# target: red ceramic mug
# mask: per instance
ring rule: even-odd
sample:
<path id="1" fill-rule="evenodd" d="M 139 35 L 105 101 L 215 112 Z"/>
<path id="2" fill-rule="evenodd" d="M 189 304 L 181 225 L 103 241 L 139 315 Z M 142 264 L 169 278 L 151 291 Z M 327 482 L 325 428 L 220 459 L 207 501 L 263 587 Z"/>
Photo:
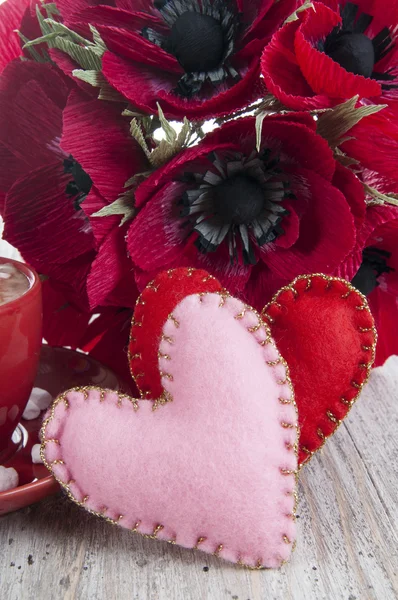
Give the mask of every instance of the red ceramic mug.
<path id="1" fill-rule="evenodd" d="M 31 392 L 36 374 L 42 341 L 42 313 L 41 282 L 36 272 L 28 265 L 6 258 L 0 257 L 0 264 L 11 264 L 28 279 L 29 287 L 18 297 L 0 305 L 0 465 L 5 458 L 12 445 L 11 437 L 18 424 Z"/>

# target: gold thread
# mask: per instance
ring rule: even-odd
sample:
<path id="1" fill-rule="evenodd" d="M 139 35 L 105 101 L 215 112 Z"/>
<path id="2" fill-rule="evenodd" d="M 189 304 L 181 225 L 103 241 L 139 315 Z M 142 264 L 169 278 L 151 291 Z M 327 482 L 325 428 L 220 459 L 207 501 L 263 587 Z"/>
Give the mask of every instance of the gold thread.
<path id="1" fill-rule="evenodd" d="M 341 298 L 344 299 L 348 299 L 352 292 L 351 291 L 350 289 L 347 293 L 342 295 Z"/>
<path id="2" fill-rule="evenodd" d="M 85 495 L 82 500 L 81 503 L 84 504 L 88 501 L 89 497 L 88 495 Z"/>
<path id="3" fill-rule="evenodd" d="M 282 397 L 278 398 L 279 402 L 284 405 L 293 404 L 293 401 L 291 399 L 281 398 Z"/>
<path id="4" fill-rule="evenodd" d="M 55 460 L 50 463 L 52 468 L 52 466 L 60 465 L 64 465 L 65 464 L 63 460 L 61 459 L 57 459 Z"/>
<path id="5" fill-rule="evenodd" d="M 138 530 L 139 527 L 141 523 L 140 519 L 139 521 L 136 522 L 134 526 L 131 530 L 133 533 L 139 533 Z"/>
<path id="6" fill-rule="evenodd" d="M 58 439 L 52 438 L 47 438 L 49 439 L 45 439 L 42 443 L 45 445 L 49 443 L 54 443 L 58 445 L 60 445 L 60 441 Z"/>
<path id="7" fill-rule="evenodd" d="M 223 544 L 219 544 L 216 549 L 214 553 L 213 554 L 214 556 L 219 557 L 220 554 L 223 548 Z"/>
<path id="8" fill-rule="evenodd" d="M 282 359 L 281 357 L 276 360 L 270 361 L 268 361 L 265 363 L 269 366 L 276 366 L 282 363 Z"/>
<path id="9" fill-rule="evenodd" d="M 363 385 L 361 384 L 356 383 L 358 382 L 352 381 L 351 384 L 354 388 L 359 389 L 359 390 L 362 389 Z"/>
<path id="10" fill-rule="evenodd" d="M 205 537 L 199 537 L 194 547 L 194 549 L 198 549 L 201 544 L 207 540 L 207 538 Z"/>
<path id="11" fill-rule="evenodd" d="M 178 328 L 180 327 L 180 323 L 178 321 L 174 316 L 175 315 L 171 314 L 168 316 L 168 320 L 171 320 L 177 329 Z"/>
<path id="12" fill-rule="evenodd" d="M 142 358 L 142 357 L 141 353 L 138 353 L 134 354 L 130 356 L 130 360 L 141 360 Z"/>
<path id="13" fill-rule="evenodd" d="M 282 421 L 281 425 L 283 428 L 288 429 L 292 429 L 296 427 L 296 425 L 294 424 L 283 422 Z"/>
<path id="14" fill-rule="evenodd" d="M 271 333 L 266 323 L 261 324 L 261 316 L 253 309 L 246 306 L 240 315 L 234 317 L 241 320 L 249 309 L 259 320 L 259 327 L 255 327 L 257 331 L 262 325 L 267 332 L 267 339 L 259 343 L 263 345 L 272 341 Z M 294 390 L 290 378 L 287 364 L 280 356 L 280 361 L 278 358 L 278 364 L 283 364 L 286 374 L 286 379 L 277 383 L 285 385 L 285 384 L 289 385 L 292 395 L 290 403 L 294 405 L 297 414 L 297 406 L 294 399 Z M 58 402 L 66 400 L 65 393 L 54 401 L 50 415 L 43 424 L 42 429 L 42 436 L 44 439 L 45 429 L 54 416 L 54 412 Z M 64 482 L 63 482 L 56 478 L 66 491 L 71 500 L 72 500 L 77 504 L 82 505 L 87 501 L 88 496 L 83 499 L 83 502 L 79 502 L 70 492 Z M 165 392 L 168 396 L 163 395 L 162 397 L 155 401 L 155 405 L 163 404 L 173 399 L 168 392 Z M 282 475 L 294 475 L 297 484 L 298 470 L 290 470 L 281 468 L 280 471 Z M 90 512 L 98 516 L 101 516 L 110 523 L 117 524 L 117 522 L 91 509 L 86 509 Z M 92 386 L 87 386 L 83 388 L 77 388 L 68 391 L 87 391 L 92 389 L 97 390 L 99 389 Z M 131 401 L 134 408 L 139 408 L 138 401 L 123 394 L 123 397 Z M 42 446 L 41 451 L 43 462 L 51 472 L 51 467 L 47 464 L 44 454 L 44 446 Z M 200 537 L 195 545 L 195 549 L 208 538 Z M 160 373 L 161 377 L 171 378 L 172 381 L 173 375 L 166 373 Z M 297 459 L 298 449 L 298 444 L 297 442 L 290 449 L 294 449 Z M 217 548 L 216 552 L 220 553 L 223 546 L 221 543 Z M 140 522 L 137 522 L 132 531 L 137 531 Z M 297 497 L 297 493 L 295 489 L 291 492 L 295 499 Z M 261 565 L 261 559 L 259 559 L 257 568 L 263 568 Z M 103 391 L 118 394 L 118 393 L 111 390 Z M 256 568 L 249 565 L 243 565 L 251 569 Z M 298 433 L 298 425 L 293 425 L 293 426 Z M 144 376 L 143 372 L 142 374 L 134 375 L 139 377 Z M 226 299 L 230 298 L 229 294 L 226 293 Z M 173 314 L 168 317 L 173 321 Z M 176 541 L 170 540 L 170 544 Z M 144 537 L 148 537 L 148 536 L 144 533 Z M 295 514 L 293 514 L 293 518 L 295 518 Z M 170 339 L 165 340 L 170 342 Z"/>
<path id="15" fill-rule="evenodd" d="M 283 535 L 283 538 L 282 538 L 285 543 L 287 544 L 291 544 L 291 542 L 289 538 L 288 539 L 287 535 Z"/>
<path id="16" fill-rule="evenodd" d="M 327 411 L 326 414 L 329 420 L 336 424 L 340 424 L 340 420 L 330 411 Z"/>
<path id="17" fill-rule="evenodd" d="M 163 378 L 164 378 L 170 381 L 174 381 L 174 378 L 172 374 L 166 372 L 160 371 L 160 377 Z"/>
<path id="18" fill-rule="evenodd" d="M 248 330 L 250 333 L 254 333 L 256 332 L 263 326 L 262 323 L 259 323 L 256 325 L 248 328 Z"/>
<path id="19" fill-rule="evenodd" d="M 373 319 L 366 297 L 350 283 L 343 279 L 318 273 L 308 275 L 300 275 L 289 285 L 284 287 L 277 292 L 271 300 L 264 308 L 261 314 L 271 324 L 276 321 L 268 313 L 269 309 L 276 304 L 281 305 L 278 301 L 283 292 L 295 289 L 296 284 L 302 281 L 308 282 L 304 291 L 308 291 L 312 285 L 314 277 L 320 278 L 327 282 L 325 289 L 330 289 L 333 282 L 343 283 L 350 294 L 354 293 L 362 299 L 362 304 L 354 308 L 360 311 L 367 311 L 371 319 Z M 344 397 L 339 400 L 351 409 L 354 404 L 359 397 L 362 389 L 369 379 L 371 370 L 375 360 L 377 340 L 377 331 L 375 326 L 369 328 L 369 333 L 373 333 L 373 342 L 371 346 L 362 346 L 362 350 L 366 352 L 371 351 L 372 353 L 369 363 L 360 363 L 360 368 L 366 369 L 364 380 L 358 389 L 358 393 L 352 401 L 347 401 Z M 342 421 L 339 421 L 335 429 L 326 437 L 319 428 L 317 434 L 323 442 L 316 451 L 312 452 L 305 462 L 307 462 L 317 451 L 321 449 L 326 442 L 327 438 L 334 434 Z M 361 331 L 361 333 L 368 333 L 368 331 Z"/>
<path id="20" fill-rule="evenodd" d="M 165 341 L 171 345 L 174 344 L 174 339 L 171 337 L 164 334 L 163 334 L 161 338 L 163 342 L 164 341 Z"/>
<path id="21" fill-rule="evenodd" d="M 158 354 L 158 358 L 160 359 L 171 360 L 171 358 L 168 354 L 164 354 L 159 351 Z"/>

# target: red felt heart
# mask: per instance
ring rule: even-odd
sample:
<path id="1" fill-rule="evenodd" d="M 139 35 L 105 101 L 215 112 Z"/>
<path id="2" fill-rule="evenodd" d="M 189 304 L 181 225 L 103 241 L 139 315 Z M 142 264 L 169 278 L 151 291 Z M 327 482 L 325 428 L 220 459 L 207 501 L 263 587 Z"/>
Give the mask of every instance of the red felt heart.
<path id="1" fill-rule="evenodd" d="M 359 395 L 368 378 L 374 360 L 376 337 L 374 322 L 365 297 L 344 280 L 322 275 L 306 275 L 298 278 L 289 286 L 281 290 L 263 312 L 263 318 L 268 322 L 279 350 L 289 366 L 299 412 L 299 423 L 301 427 L 299 461 L 302 465 L 321 447 L 342 421 Z M 137 305 L 133 318 L 129 350 L 130 368 L 143 397 L 161 397 L 163 390 L 158 369 L 158 348 L 163 326 L 177 304 L 190 294 L 221 291 L 221 284 L 205 271 L 190 269 L 177 269 L 160 274 L 143 293 Z"/>
<path id="2" fill-rule="evenodd" d="M 344 280 L 317 274 L 298 277 L 291 285 L 279 291 L 263 312 L 263 317 L 269 324 L 279 350 L 289 366 L 299 412 L 300 437 L 299 450 L 299 461 L 302 465 L 317 451 L 334 432 L 349 411 L 367 381 L 374 360 L 377 335 L 373 319 L 365 297 L 349 283 Z"/>

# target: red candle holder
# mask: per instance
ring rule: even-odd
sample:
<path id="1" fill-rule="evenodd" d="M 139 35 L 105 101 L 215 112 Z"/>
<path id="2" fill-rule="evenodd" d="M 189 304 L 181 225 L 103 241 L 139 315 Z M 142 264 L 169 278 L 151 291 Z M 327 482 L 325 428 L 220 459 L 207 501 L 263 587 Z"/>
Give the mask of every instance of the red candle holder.
<path id="1" fill-rule="evenodd" d="M 15 431 L 30 395 L 36 375 L 42 341 L 42 310 L 41 283 L 38 275 L 30 266 L 7 258 L 0 257 L 0 264 L 9 263 L 25 275 L 30 283 L 29 289 L 19 297 L 0 306 L 0 465 L 4 462 L 15 448 L 18 441 L 18 435 Z"/>

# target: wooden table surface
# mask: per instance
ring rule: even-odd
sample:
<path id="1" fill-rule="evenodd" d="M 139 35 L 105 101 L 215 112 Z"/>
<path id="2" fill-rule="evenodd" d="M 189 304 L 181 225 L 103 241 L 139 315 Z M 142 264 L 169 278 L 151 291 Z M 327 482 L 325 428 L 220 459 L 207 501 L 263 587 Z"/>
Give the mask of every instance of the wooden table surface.
<path id="1" fill-rule="evenodd" d="M 299 540 L 291 562 L 278 571 L 250 571 L 224 562 L 211 556 L 148 540 L 108 524 L 86 513 L 60 495 L 0 519 L 0 600 L 120 600 L 291 600 L 390 600 L 398 597 L 398 357 L 389 360 L 386 366 L 373 372 L 370 384 L 344 424 L 319 455 L 303 468 L 300 480 L 298 520 Z"/>

